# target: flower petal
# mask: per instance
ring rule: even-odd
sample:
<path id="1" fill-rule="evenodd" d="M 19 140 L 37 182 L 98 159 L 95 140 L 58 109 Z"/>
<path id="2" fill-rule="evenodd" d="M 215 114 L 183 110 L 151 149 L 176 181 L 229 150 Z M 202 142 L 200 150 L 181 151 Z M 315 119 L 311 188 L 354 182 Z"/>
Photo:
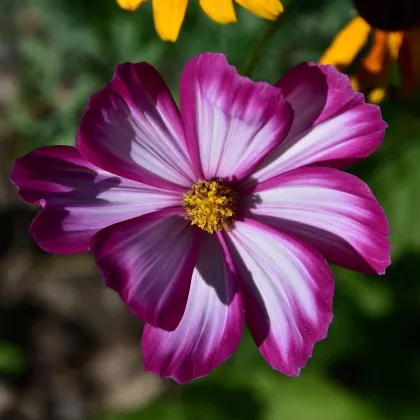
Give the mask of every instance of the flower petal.
<path id="1" fill-rule="evenodd" d="M 348 23 L 338 34 L 332 43 L 324 53 L 319 62 L 322 64 L 330 64 L 335 66 L 340 71 L 345 71 L 355 58 L 359 52 L 367 42 L 371 27 L 363 18 L 357 16 Z"/>
<path id="2" fill-rule="evenodd" d="M 30 229 L 40 247 L 49 252 L 63 254 L 89 251 L 89 239 L 99 230 L 115 223 L 164 208 L 179 205 L 183 196 L 177 192 L 162 190 L 122 178 L 98 168 L 84 159 L 76 148 L 68 146 L 51 146 L 40 148 L 17 160 L 11 175 L 11 180 L 19 189 L 19 195 L 25 202 L 41 204 L 43 208 L 33 222 Z"/>
<path id="3" fill-rule="evenodd" d="M 180 186 L 189 188 L 196 180 L 187 151 L 178 110 L 164 81 L 155 69 L 147 63 L 124 63 L 117 67 L 112 81 L 103 89 L 91 97 L 86 112 L 81 118 L 77 141 L 77 146 L 83 156 L 99 167 L 123 177 L 166 189 L 176 189 L 180 190 Z"/>
<path id="4" fill-rule="evenodd" d="M 185 15 L 188 3 L 188 0 L 152 0 L 154 19 L 156 30 L 162 40 L 175 42 L 177 40 Z"/>
<path id="5" fill-rule="evenodd" d="M 249 196 L 249 201 L 255 203 L 249 213 L 261 221 L 270 224 L 303 240 L 319 250 L 328 261 L 350 269 L 370 273 L 383 274 L 390 263 L 390 244 L 387 238 L 389 227 L 384 213 L 367 185 L 355 176 L 334 169 L 313 167 L 297 169 L 269 180 L 257 186 L 253 196 Z"/>
<path id="6" fill-rule="evenodd" d="M 148 323 L 165 329 L 172 330 L 176 328 L 183 315 L 190 287 L 191 278 L 196 260 L 199 235 L 198 229 L 191 228 L 188 222 L 177 213 L 178 209 L 168 209 L 117 224 L 101 231 L 92 238 L 91 249 L 95 256 L 97 264 L 104 278 L 107 285 L 118 292 L 125 303 L 136 316 Z"/>
<path id="7" fill-rule="evenodd" d="M 343 75 L 331 66 L 323 66 L 312 63 L 303 63 L 293 69 L 275 85 L 281 88 L 294 111 L 294 120 L 290 131 L 286 139 L 265 160 L 253 175 L 255 179 L 261 182 L 279 174 L 306 165 L 320 164 L 324 166 L 343 167 L 369 155 L 379 147 L 384 135 L 384 131 L 387 126 L 381 117 L 380 108 L 374 105 L 364 103 L 364 98 L 362 94 L 354 92 L 347 76 Z"/>
<path id="8" fill-rule="evenodd" d="M 140 5 L 146 1 L 147 0 L 117 0 L 118 5 L 125 10 L 130 11 L 135 11 Z"/>
<path id="9" fill-rule="evenodd" d="M 146 325 L 143 333 L 142 344 L 142 351 L 146 370 L 155 373 L 162 377 L 170 377 L 181 383 L 209 374 L 213 369 L 225 361 L 236 351 L 241 338 L 244 320 L 242 301 L 238 291 L 238 286 L 235 274 L 232 270 L 231 259 L 222 240 L 223 252 L 216 236 L 205 234 L 201 244 L 197 263 L 193 274 L 190 293 L 184 316 L 176 330 L 172 331 L 166 331 Z"/>
<path id="10" fill-rule="evenodd" d="M 233 5 L 232 0 L 200 0 L 199 3 L 204 12 L 212 19 L 218 23 L 222 24 L 226 24 L 238 21 L 236 15 Z"/>
<path id="11" fill-rule="evenodd" d="M 186 66 L 182 75 L 180 88 L 181 112 L 187 140 L 190 150 L 195 150 L 190 155 L 196 166 L 201 165 L 204 178 L 209 179 L 216 177 L 241 179 L 249 174 L 286 136 L 292 120 L 292 113 L 280 90 L 265 83 L 255 83 L 244 77 L 239 76 L 234 67 L 230 66 L 222 54 L 205 53 L 190 60 Z"/>
<path id="12" fill-rule="evenodd" d="M 265 19 L 274 20 L 284 11 L 283 6 L 279 0 L 235 0 L 238 4 L 247 9 L 253 13 Z"/>
<path id="13" fill-rule="evenodd" d="M 365 94 L 369 102 L 378 103 L 384 99 L 390 80 L 390 76 L 395 63 L 397 59 L 402 41 L 402 33 L 396 32 L 390 33 L 376 29 L 373 29 L 372 43 L 369 50 L 362 59 L 358 69 L 352 79 L 353 86 Z"/>
<path id="14" fill-rule="evenodd" d="M 334 285 L 332 274 L 327 264 L 318 251 L 287 234 L 278 231 L 261 223 L 245 218 L 243 222 L 236 222 L 233 230 L 227 234 L 232 254 L 242 280 L 241 287 L 245 306 L 246 322 L 261 353 L 268 363 L 277 370 L 290 376 L 298 376 L 300 368 L 304 367 L 308 358 L 312 356 L 312 350 L 315 342 L 326 337 L 328 328 L 332 318 L 332 304 Z"/>
<path id="15" fill-rule="evenodd" d="M 293 138 L 308 129 L 332 117 L 339 112 L 363 103 L 364 99 L 363 95 L 354 91 L 347 76 L 339 72 L 332 66 L 309 62 L 305 62 L 296 66 L 289 71 L 277 82 L 275 86 L 281 88 L 287 100 L 291 105 L 294 111 L 294 117 L 291 129 L 288 134 L 288 139 Z"/>

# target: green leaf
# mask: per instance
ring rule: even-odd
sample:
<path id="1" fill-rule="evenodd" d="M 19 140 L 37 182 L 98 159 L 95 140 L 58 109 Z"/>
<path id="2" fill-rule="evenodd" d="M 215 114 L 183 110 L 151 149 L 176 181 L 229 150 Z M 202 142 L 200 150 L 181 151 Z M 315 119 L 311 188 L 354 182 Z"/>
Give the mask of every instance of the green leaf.
<path id="1" fill-rule="evenodd" d="M 17 375 L 23 371 L 25 363 L 25 359 L 24 354 L 21 348 L 17 345 L 11 342 L 7 341 L 0 341 L 0 372 L 13 375 Z"/>

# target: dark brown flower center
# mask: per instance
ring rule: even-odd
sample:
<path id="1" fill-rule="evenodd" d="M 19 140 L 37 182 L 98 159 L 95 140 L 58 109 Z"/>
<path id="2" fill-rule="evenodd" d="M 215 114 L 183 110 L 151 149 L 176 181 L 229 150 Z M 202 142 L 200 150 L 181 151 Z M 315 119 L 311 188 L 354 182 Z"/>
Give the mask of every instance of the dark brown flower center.
<path id="1" fill-rule="evenodd" d="M 361 17 L 362 17 L 373 27 L 387 31 L 399 31 L 411 29 L 417 26 L 420 26 L 420 0 L 354 0 L 354 3 Z"/>

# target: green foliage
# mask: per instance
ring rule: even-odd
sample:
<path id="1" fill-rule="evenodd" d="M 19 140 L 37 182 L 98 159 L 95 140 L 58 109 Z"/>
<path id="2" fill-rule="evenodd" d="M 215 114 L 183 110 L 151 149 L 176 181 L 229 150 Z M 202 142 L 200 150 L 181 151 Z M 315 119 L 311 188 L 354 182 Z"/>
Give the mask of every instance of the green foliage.
<path id="1" fill-rule="evenodd" d="M 0 374 L 16 375 L 21 373 L 24 367 L 25 363 L 25 358 L 21 348 L 17 345 L 11 342 L 5 341 L 0 341 Z"/>

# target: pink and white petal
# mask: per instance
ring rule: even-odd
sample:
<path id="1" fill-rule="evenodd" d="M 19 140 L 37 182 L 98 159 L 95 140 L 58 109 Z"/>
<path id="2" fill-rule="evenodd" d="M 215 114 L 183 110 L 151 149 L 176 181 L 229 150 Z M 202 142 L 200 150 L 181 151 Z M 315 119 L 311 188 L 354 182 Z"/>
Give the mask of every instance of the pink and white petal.
<path id="1" fill-rule="evenodd" d="M 164 81 L 156 70 L 151 65 L 144 63 L 125 63 L 117 66 L 113 80 L 100 91 L 91 97 L 86 110 L 80 121 L 79 131 L 77 137 L 77 146 L 84 157 L 99 167 L 123 177 L 161 188 L 178 190 L 182 187 L 189 187 L 197 180 L 189 157 L 178 109 Z"/>
<path id="2" fill-rule="evenodd" d="M 189 222 L 182 217 L 182 208 L 164 210 L 149 214 L 117 224 L 100 231 L 92 238 L 91 249 L 107 286 L 117 291 L 122 299 L 128 307 L 138 318 L 154 326 L 170 330 L 176 329 L 183 315 L 187 301 L 193 271 L 196 261 L 200 230 L 190 227 Z"/>
<path id="3" fill-rule="evenodd" d="M 266 83 L 261 82 L 255 83 L 245 77 L 239 76 L 235 68 L 227 63 L 226 58 L 221 54 L 205 53 L 194 58 L 188 62 L 182 75 L 180 89 L 181 111 L 187 143 L 195 166 L 201 165 L 203 178 L 208 179 L 216 177 L 235 179 L 242 179 L 251 173 L 256 167 L 286 136 L 291 125 L 293 113 L 280 90 Z"/>
<path id="4" fill-rule="evenodd" d="M 364 103 L 364 95 L 353 90 L 350 82 L 348 76 L 336 70 L 335 66 L 327 65 L 323 65 L 312 62 L 304 62 L 294 67 L 279 80 L 275 86 L 281 89 L 287 100 L 294 110 L 294 117 L 292 125 L 287 138 L 289 140 L 311 127 L 320 123 L 332 117 L 337 114 L 353 107 Z"/>
<path id="5" fill-rule="evenodd" d="M 308 167 L 294 170 L 266 181 L 256 187 L 254 194 L 248 197 L 250 216 L 296 236 L 319 250 L 328 261 L 350 269 L 370 273 L 383 274 L 390 263 L 390 243 L 388 239 L 389 227 L 383 210 L 366 184 L 354 176 L 332 168 Z"/>
<path id="6" fill-rule="evenodd" d="M 240 342 L 244 323 L 244 313 L 236 275 L 233 269 L 231 259 L 224 242 L 221 237 L 222 248 L 215 235 L 203 235 L 203 241 L 200 245 L 198 260 L 193 274 L 190 293 L 184 315 L 177 329 L 173 331 L 166 331 L 146 325 L 143 333 L 142 344 L 142 351 L 146 371 L 152 372 L 162 377 L 169 377 L 181 383 L 209 374 L 213 369 L 228 359 L 236 350 Z"/>
<path id="7" fill-rule="evenodd" d="M 364 95 L 354 92 L 347 76 L 339 72 L 332 66 L 328 66 L 312 63 L 303 63 L 293 69 L 280 80 L 276 86 L 280 87 L 294 111 L 294 120 L 287 138 L 261 164 L 253 175 L 253 179 L 261 182 L 279 174 L 303 166 L 314 165 L 330 166 L 340 168 L 346 166 L 367 156 L 378 148 L 383 138 L 387 125 L 382 119 L 379 106 L 364 103 Z"/>
<path id="8" fill-rule="evenodd" d="M 253 337 L 261 353 L 267 362 L 275 369 L 290 376 L 298 376 L 300 370 L 311 356 L 314 344 L 327 336 L 328 327 L 332 319 L 332 303 L 334 291 L 334 281 L 330 268 L 319 252 L 294 237 L 256 221 L 244 218 L 244 221 L 237 221 L 232 231 L 227 233 L 228 243 L 242 280 L 241 287 L 245 310 L 246 321 Z"/>
<path id="9" fill-rule="evenodd" d="M 40 204 L 43 208 L 33 221 L 30 231 L 41 248 L 52 253 L 65 254 L 88 251 L 90 238 L 100 230 L 115 223 L 168 207 L 178 206 L 182 199 L 182 193 L 159 189 L 119 177 L 95 166 L 82 157 L 75 147 L 65 146 L 50 146 L 40 148 L 16 160 L 10 179 L 19 188 L 19 196 L 26 202 Z"/>

